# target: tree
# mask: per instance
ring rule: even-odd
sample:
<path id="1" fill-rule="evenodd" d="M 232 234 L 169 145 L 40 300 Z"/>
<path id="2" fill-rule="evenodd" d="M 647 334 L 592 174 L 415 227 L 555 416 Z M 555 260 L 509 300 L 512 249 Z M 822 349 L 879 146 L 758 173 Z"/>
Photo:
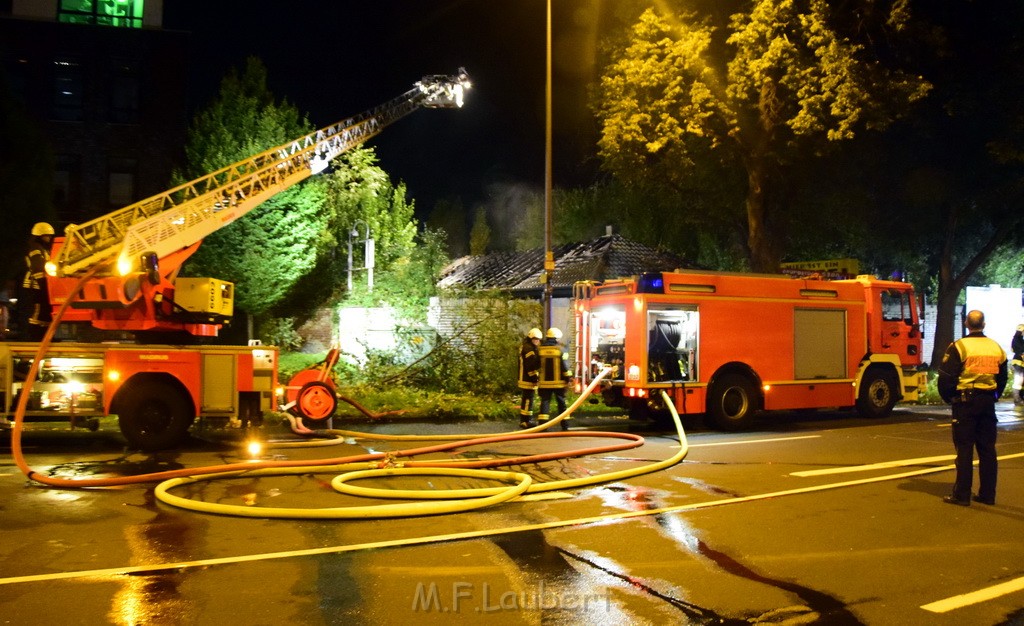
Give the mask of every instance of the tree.
<path id="1" fill-rule="evenodd" d="M 194 276 L 210 275 L 229 280 L 236 284 L 235 302 L 238 307 L 254 315 L 262 314 L 281 301 L 297 281 L 313 267 L 319 249 L 323 248 L 326 219 L 321 209 L 324 194 L 322 182 L 314 179 L 280 192 L 239 220 L 209 235 L 182 271 Z M 234 69 L 222 80 L 220 92 L 211 104 L 197 115 L 191 126 L 186 147 L 187 170 L 175 176 L 179 182 L 197 177 L 303 135 L 313 130 L 310 124 L 288 101 L 277 102 L 266 86 L 266 70 L 257 58 L 249 58 L 240 76 Z"/>
<path id="2" fill-rule="evenodd" d="M 883 248 L 908 250 L 924 259 L 935 289 L 937 309 L 934 348 L 929 360 L 934 369 L 939 365 L 943 352 L 960 326 L 954 315 L 965 286 L 979 277 L 979 270 L 1001 247 L 1019 250 L 1024 238 L 1024 117 L 1019 106 L 1019 95 L 1024 86 L 1024 6 L 1014 0 L 994 0 L 980 4 L 966 0 L 937 3 L 925 3 L 912 26 L 915 44 L 906 55 L 935 87 L 916 116 L 891 128 L 885 148 L 874 153 L 876 189 L 890 200 L 890 213 L 877 235 Z"/>
<path id="3" fill-rule="evenodd" d="M 927 81 L 880 63 L 870 43 L 883 33 L 885 42 L 907 23 L 910 14 L 905 0 L 849 2 L 833 13 L 825 0 L 757 0 L 748 11 L 727 14 L 721 3 L 710 2 L 702 14 L 684 11 L 679 0 L 670 0 L 642 13 L 604 71 L 594 107 L 601 126 L 599 152 L 605 168 L 624 181 L 661 181 L 680 190 L 688 187 L 693 174 L 706 177 L 715 170 L 740 171 L 744 174 L 744 212 L 747 250 L 752 270 L 773 272 L 778 266 L 786 230 L 787 172 L 798 154 L 824 149 L 828 143 L 851 139 L 860 128 L 883 128 L 910 103 L 921 99 L 929 89 Z"/>

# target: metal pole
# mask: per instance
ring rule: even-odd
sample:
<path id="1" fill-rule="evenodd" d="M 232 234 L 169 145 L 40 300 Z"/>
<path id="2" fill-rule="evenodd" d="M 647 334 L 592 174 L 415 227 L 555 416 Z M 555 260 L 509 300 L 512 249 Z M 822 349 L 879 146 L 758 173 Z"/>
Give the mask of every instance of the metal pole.
<path id="1" fill-rule="evenodd" d="M 545 157 L 545 249 L 543 279 L 544 287 L 543 307 L 544 311 L 544 328 L 550 328 L 552 323 L 552 279 L 555 265 L 552 247 L 552 45 L 551 0 L 547 0 L 546 31 L 546 94 L 545 98 L 546 118 Z"/>
<path id="2" fill-rule="evenodd" d="M 349 230 L 348 243 L 348 254 L 347 267 L 348 271 L 347 280 L 347 290 L 348 294 L 351 294 L 353 287 L 352 272 L 353 274 L 353 262 L 352 257 L 353 253 L 352 238 L 352 232 Z"/>

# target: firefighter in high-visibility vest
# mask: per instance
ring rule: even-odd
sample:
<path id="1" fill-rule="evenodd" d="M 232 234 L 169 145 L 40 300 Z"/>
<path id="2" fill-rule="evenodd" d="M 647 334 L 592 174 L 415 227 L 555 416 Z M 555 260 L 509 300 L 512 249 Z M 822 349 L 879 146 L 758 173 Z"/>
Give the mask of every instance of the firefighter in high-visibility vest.
<path id="1" fill-rule="evenodd" d="M 965 326 L 970 333 L 947 347 L 938 371 L 937 387 L 941 397 L 952 406 L 952 436 L 956 454 L 955 464 L 956 476 L 952 492 L 943 498 L 944 502 L 969 507 L 972 500 L 989 505 L 995 504 L 998 464 L 996 451 L 997 419 L 995 404 L 1004 391 L 1008 376 L 1006 356 L 1000 344 L 984 335 L 985 317 L 981 310 L 972 310 L 966 315 Z M 979 472 L 979 491 L 972 496 L 974 453 L 977 449 Z"/>
<path id="2" fill-rule="evenodd" d="M 27 340 L 38 341 L 42 339 L 52 319 L 52 309 L 50 304 L 45 271 L 55 231 L 49 223 L 39 222 L 32 227 L 28 250 L 25 256 L 26 273 L 22 282 L 22 291 L 19 300 L 19 308 L 22 325 L 20 332 Z"/>
<path id="3" fill-rule="evenodd" d="M 533 426 L 533 405 L 539 378 L 539 371 L 540 363 L 538 349 L 543 334 L 539 328 L 532 328 L 528 332 L 521 345 L 519 360 L 518 386 L 521 391 L 520 420 L 520 427 L 525 428 Z"/>
<path id="4" fill-rule="evenodd" d="M 563 333 L 559 329 L 554 327 L 548 329 L 539 349 L 540 365 L 539 387 L 540 401 L 540 413 L 537 419 L 541 422 L 547 421 L 550 417 L 549 413 L 552 396 L 555 398 L 559 415 L 566 411 L 566 387 L 571 381 L 571 371 L 568 365 L 568 355 L 562 348 L 559 343 Z M 568 416 L 561 422 L 562 430 L 568 430 Z"/>

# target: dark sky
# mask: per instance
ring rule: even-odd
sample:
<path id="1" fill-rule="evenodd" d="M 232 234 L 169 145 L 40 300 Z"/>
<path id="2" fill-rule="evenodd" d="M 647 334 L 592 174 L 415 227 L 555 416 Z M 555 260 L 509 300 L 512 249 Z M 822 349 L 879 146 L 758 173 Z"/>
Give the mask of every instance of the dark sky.
<path id="1" fill-rule="evenodd" d="M 363 111 L 406 91 L 425 74 L 451 74 L 465 66 L 474 84 L 463 110 L 418 110 L 370 141 L 394 181 L 404 180 L 422 218 L 439 198 L 458 194 L 468 208 L 485 197 L 487 183 L 494 181 L 523 182 L 544 188 L 544 144 L 545 0 L 369 0 L 359 3 L 348 0 L 294 0 L 290 2 L 212 2 L 208 0 L 165 0 L 164 28 L 191 32 L 190 101 L 195 108 L 209 101 L 229 67 L 241 68 L 247 56 L 258 56 L 267 67 L 269 87 L 278 98 L 287 98 L 319 128 Z M 593 77 L 596 27 L 601 0 L 590 0 L 591 7 L 568 6 L 587 3 L 553 2 L 555 186 L 576 185 L 594 176 L 593 122 L 585 101 L 586 83 Z"/>

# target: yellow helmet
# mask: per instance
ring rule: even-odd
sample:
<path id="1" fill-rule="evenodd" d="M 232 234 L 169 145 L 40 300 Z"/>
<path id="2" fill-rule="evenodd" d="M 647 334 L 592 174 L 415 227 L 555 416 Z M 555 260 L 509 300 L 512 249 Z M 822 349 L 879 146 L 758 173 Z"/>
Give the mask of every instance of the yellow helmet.
<path id="1" fill-rule="evenodd" d="M 556 339 L 561 339 L 563 335 L 562 331 L 558 328 L 552 327 L 547 330 L 546 337 Z"/>
<path id="2" fill-rule="evenodd" d="M 34 224 L 31 231 L 31 235 L 36 236 L 54 235 L 55 233 L 53 227 L 49 223 L 43 222 L 39 222 Z"/>
<path id="3" fill-rule="evenodd" d="M 538 328 L 532 328 L 527 332 L 527 337 L 531 339 L 541 339 L 543 335 L 542 336 L 542 331 Z"/>

